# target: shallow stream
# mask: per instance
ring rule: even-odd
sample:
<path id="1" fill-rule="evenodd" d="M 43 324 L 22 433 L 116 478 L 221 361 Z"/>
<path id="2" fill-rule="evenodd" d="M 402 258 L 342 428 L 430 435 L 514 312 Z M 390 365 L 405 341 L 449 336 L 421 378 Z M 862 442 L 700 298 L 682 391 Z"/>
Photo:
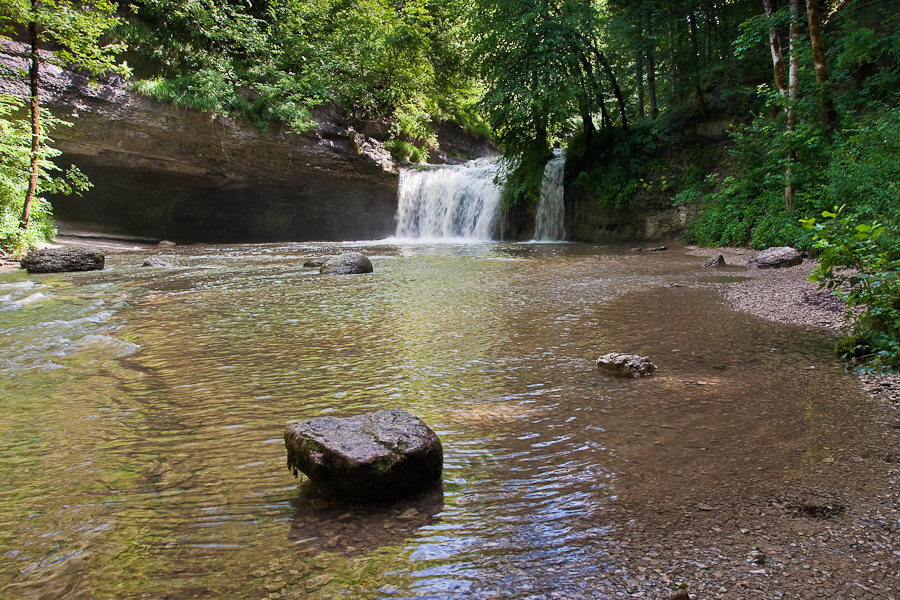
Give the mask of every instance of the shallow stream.
<path id="1" fill-rule="evenodd" d="M 297 245 L 179 247 L 160 253 L 172 267 L 141 268 L 146 252 L 112 255 L 103 272 L 34 276 L 7 270 L 0 279 L 0 598 L 546 598 L 612 597 L 635 577 L 622 557 L 633 523 L 687 503 L 714 504 L 754 486 L 802 480 L 825 457 L 839 451 L 865 410 L 854 380 L 832 359 L 831 334 L 772 324 L 732 312 L 722 303 L 700 258 L 682 252 L 632 253 L 626 249 L 570 244 L 486 244 L 478 245 L 366 245 L 376 271 L 366 276 L 323 276 L 302 266 L 303 258 L 352 247 Z M 395 506 L 354 506 L 326 502 L 288 473 L 282 436 L 285 421 L 398 407 L 424 418 L 441 437 L 445 452 L 444 488 Z M 648 354 L 660 370 L 644 380 L 615 380 L 596 371 L 595 358 L 611 350 Z"/>

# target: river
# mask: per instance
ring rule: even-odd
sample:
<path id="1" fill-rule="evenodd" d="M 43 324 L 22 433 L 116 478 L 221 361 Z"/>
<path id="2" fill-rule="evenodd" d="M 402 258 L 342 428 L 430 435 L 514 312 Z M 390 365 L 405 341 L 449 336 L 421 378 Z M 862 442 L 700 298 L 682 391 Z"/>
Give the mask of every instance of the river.
<path id="1" fill-rule="evenodd" d="M 683 250 L 637 254 L 624 248 L 571 244 L 385 244 L 188 246 L 159 251 L 172 267 L 140 267 L 148 252 L 113 254 L 102 272 L 31 276 L 18 271 L 0 272 L 0 596 L 6 598 L 594 598 L 673 587 L 675 582 L 644 581 L 626 562 L 632 527 L 658 506 L 715 505 L 807 477 L 865 418 L 865 400 L 831 354 L 832 334 L 772 324 L 727 309 L 712 286 L 741 275 L 740 271 L 711 272 Z M 396 407 L 417 414 L 439 434 L 446 454 L 442 489 L 391 507 L 327 503 L 287 472 L 282 434 L 286 421 Z M 302 267 L 303 257 L 359 248 L 371 256 L 376 272 L 362 276 L 324 276 Z M 643 380 L 616 380 L 597 371 L 594 359 L 610 350 L 647 354 L 660 368 Z"/>

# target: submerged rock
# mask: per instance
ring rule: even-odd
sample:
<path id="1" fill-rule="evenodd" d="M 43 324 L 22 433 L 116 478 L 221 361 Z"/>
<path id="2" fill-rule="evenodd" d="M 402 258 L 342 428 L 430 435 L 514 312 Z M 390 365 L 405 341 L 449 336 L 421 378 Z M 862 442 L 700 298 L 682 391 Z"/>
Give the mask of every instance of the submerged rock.
<path id="1" fill-rule="evenodd" d="M 437 436 L 423 421 L 404 411 L 395 409 L 379 411 L 347 418 L 325 417 L 287 424 L 285 434 L 288 467 L 296 475 L 301 472 L 307 475 L 320 491 L 327 496 L 360 501 L 392 500 L 418 492 L 438 482 L 442 471 L 443 455 L 442 446 Z"/>
<path id="2" fill-rule="evenodd" d="M 802 263 L 803 259 L 800 253 L 796 249 L 789 247 L 771 247 L 752 257 L 747 261 L 747 269 L 768 268 L 780 268 L 794 266 Z"/>
<path id="3" fill-rule="evenodd" d="M 600 356 L 597 360 L 597 366 L 619 377 L 631 377 L 636 378 L 645 376 L 651 374 L 657 367 L 646 357 L 634 354 L 616 353 L 610 353 Z"/>
<path id="4" fill-rule="evenodd" d="M 163 240 L 158 242 L 158 247 L 163 248 L 174 247 L 177 245 L 175 242 L 168 240 Z"/>
<path id="5" fill-rule="evenodd" d="M 339 274 L 343 275 L 352 274 L 361 274 L 373 272 L 373 266 L 369 259 L 361 253 L 357 252 L 352 252 L 339 255 L 328 260 L 321 267 L 320 273 L 325 274 Z"/>
<path id="6" fill-rule="evenodd" d="M 308 258 L 303 264 L 303 267 L 310 268 L 321 268 L 330 259 L 327 257 Z"/>
<path id="7" fill-rule="evenodd" d="M 726 262 L 723 254 L 720 253 L 710 258 L 702 264 L 704 268 L 720 268 L 726 266 Z"/>
<path id="8" fill-rule="evenodd" d="M 142 266 L 149 267 L 165 267 L 170 265 L 163 260 L 157 257 L 149 257 L 143 262 Z"/>
<path id="9" fill-rule="evenodd" d="M 105 258 L 102 252 L 86 248 L 70 247 L 59 247 L 32 251 L 20 260 L 20 265 L 30 273 L 51 273 L 81 271 L 99 270 L 104 268 Z"/>
<path id="10" fill-rule="evenodd" d="M 639 252 L 644 252 L 642 251 L 651 252 L 655 252 L 668 250 L 667 246 L 657 246 L 655 247 L 636 247 L 631 249 L 632 251 Z"/>

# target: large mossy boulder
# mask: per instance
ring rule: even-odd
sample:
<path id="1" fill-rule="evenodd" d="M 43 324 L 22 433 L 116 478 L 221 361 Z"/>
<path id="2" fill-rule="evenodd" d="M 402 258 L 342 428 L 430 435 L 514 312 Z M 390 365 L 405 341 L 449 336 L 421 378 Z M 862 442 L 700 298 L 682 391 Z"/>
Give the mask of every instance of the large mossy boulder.
<path id="1" fill-rule="evenodd" d="M 431 487 L 440 479 L 443 462 L 443 450 L 439 438 L 423 421 L 407 412 L 395 409 L 342 418 L 328 416 L 287 424 L 285 434 L 288 467 L 295 476 L 303 472 L 325 496 L 358 501 L 381 501 L 398 499 Z"/>
<path id="2" fill-rule="evenodd" d="M 802 263 L 803 259 L 799 251 L 791 247 L 771 247 L 748 259 L 747 266 L 748 269 L 783 268 L 798 265 Z"/>
<path id="3" fill-rule="evenodd" d="M 373 273 L 373 267 L 368 257 L 358 252 L 350 252 L 341 254 L 328 260 L 321 267 L 320 274 L 338 274 L 342 275 L 355 274 Z"/>
<path id="4" fill-rule="evenodd" d="M 60 247 L 36 250 L 31 252 L 21 259 L 20 265 L 30 273 L 52 273 L 99 270 L 104 268 L 105 258 L 103 253 L 93 249 L 73 247 Z"/>

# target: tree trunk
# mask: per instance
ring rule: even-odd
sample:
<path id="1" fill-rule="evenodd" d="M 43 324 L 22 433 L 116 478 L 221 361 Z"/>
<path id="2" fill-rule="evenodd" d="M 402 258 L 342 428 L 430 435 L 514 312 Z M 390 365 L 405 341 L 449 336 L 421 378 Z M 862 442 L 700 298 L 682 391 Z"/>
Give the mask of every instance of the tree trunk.
<path id="1" fill-rule="evenodd" d="M 656 118 L 659 112 L 656 94 L 655 65 L 655 39 L 652 33 L 651 10 L 646 10 L 646 35 L 647 37 L 646 48 L 647 68 L 646 66 L 647 92 L 649 97 L 650 111 L 651 118 Z"/>
<path id="2" fill-rule="evenodd" d="M 643 75 L 643 50 L 639 47 L 636 52 L 635 67 L 635 81 L 637 93 L 638 109 L 638 116 L 642 118 L 645 116 L 645 101 Z"/>
<path id="3" fill-rule="evenodd" d="M 769 33 L 770 47 L 773 63 L 774 80 L 777 88 L 782 94 L 787 95 L 787 80 L 785 74 L 783 63 L 783 54 L 780 36 L 772 23 L 772 19 L 775 11 L 774 7 L 773 0 L 762 0 L 766 16 L 770 22 Z"/>
<path id="4" fill-rule="evenodd" d="M 591 49 L 598 60 L 612 86 L 614 95 L 618 105 L 623 129 L 628 130 L 628 124 L 626 110 L 624 100 L 618 82 L 604 53 L 591 44 Z"/>
<path id="5" fill-rule="evenodd" d="M 799 79 L 799 65 L 800 9 L 800 0 L 790 0 L 791 17 L 790 34 L 790 54 L 788 84 L 788 98 L 786 127 L 789 134 L 788 139 L 790 146 L 787 159 L 786 182 L 784 194 L 785 205 L 788 210 L 793 210 L 793 200 L 795 193 L 795 185 L 792 179 L 792 166 L 796 158 L 796 152 L 793 146 L 793 138 L 791 134 L 795 131 L 796 123 L 795 107 L 798 95 Z"/>
<path id="6" fill-rule="evenodd" d="M 32 133 L 30 174 L 28 187 L 20 219 L 19 227 L 23 234 L 27 231 L 30 218 L 30 211 L 37 187 L 39 169 L 40 147 L 40 117 L 39 94 L 39 63 L 37 25 L 36 21 L 30 21 L 29 26 L 29 32 L 31 48 L 31 63 L 29 72 L 30 88 L 30 117 Z M 36 1 L 32 0 L 32 8 Z"/>
<path id="7" fill-rule="evenodd" d="M 818 85 L 819 102 L 823 120 L 828 134 L 830 136 L 836 122 L 836 116 L 830 86 L 825 54 L 824 39 L 821 27 L 822 19 L 818 0 L 806 0 L 807 15 L 811 47 L 815 74 Z"/>
<path id="8" fill-rule="evenodd" d="M 668 10 L 667 30 L 669 46 L 668 50 L 669 60 L 670 96 L 674 96 L 676 87 L 677 72 L 676 65 L 675 40 L 673 30 L 671 9 Z"/>
<path id="9" fill-rule="evenodd" d="M 690 38 L 692 53 L 692 63 L 694 71 L 692 79 L 699 112 L 702 116 L 706 114 L 706 108 L 702 88 L 700 82 L 700 57 L 698 43 L 698 32 L 695 12 L 691 12 L 688 16 Z"/>

